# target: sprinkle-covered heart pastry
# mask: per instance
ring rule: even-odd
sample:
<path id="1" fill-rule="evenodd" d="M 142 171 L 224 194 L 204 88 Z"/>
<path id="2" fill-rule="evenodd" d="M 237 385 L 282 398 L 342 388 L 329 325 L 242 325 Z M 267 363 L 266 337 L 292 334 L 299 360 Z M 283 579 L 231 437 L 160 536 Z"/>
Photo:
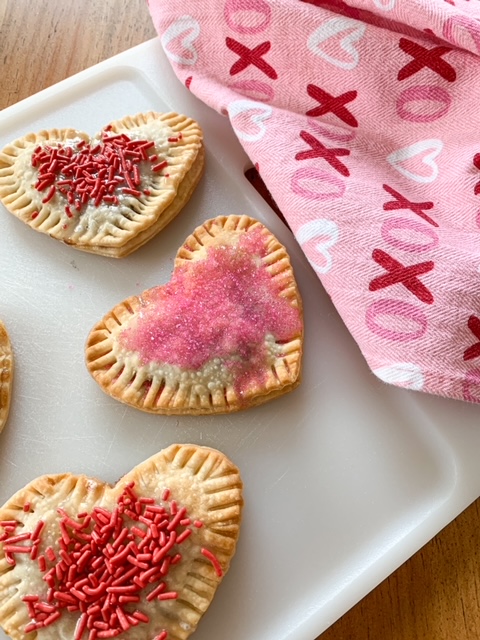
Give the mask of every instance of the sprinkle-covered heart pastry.
<path id="1" fill-rule="evenodd" d="M 112 487 L 100 481 L 80 475 L 64 474 L 39 477 L 15 494 L 0 510 L 0 626 L 15 640 L 36 639 L 94 640 L 117 637 L 121 640 L 185 640 L 192 633 L 211 602 L 234 554 L 238 537 L 243 503 L 241 478 L 238 470 L 225 455 L 216 450 L 194 445 L 172 445 L 133 469 Z"/>
<path id="2" fill-rule="evenodd" d="M 6 146 L 0 153 L 0 200 L 10 212 L 34 229 L 82 250 L 111 257 L 125 257 L 146 243 L 176 216 L 189 199 L 202 175 L 204 162 L 203 134 L 197 122 L 188 117 L 174 113 L 146 112 L 109 123 L 95 138 L 74 129 L 53 129 L 28 134 Z"/>
<path id="3" fill-rule="evenodd" d="M 87 340 L 86 361 L 89 371 L 104 391 L 119 400 L 142 410 L 162 414 L 207 414 L 232 412 L 265 402 L 291 390 L 299 384 L 303 341 L 303 322 L 301 301 L 287 251 L 264 225 L 250 217 L 231 215 L 208 220 L 191 234 L 177 253 L 173 275 L 168 284 L 150 289 L 119 304 L 94 327 Z"/>
<path id="4" fill-rule="evenodd" d="M 13 357 L 10 339 L 4 324 L 0 320 L 0 433 L 3 429 L 8 417 L 10 405 L 13 374 Z"/>

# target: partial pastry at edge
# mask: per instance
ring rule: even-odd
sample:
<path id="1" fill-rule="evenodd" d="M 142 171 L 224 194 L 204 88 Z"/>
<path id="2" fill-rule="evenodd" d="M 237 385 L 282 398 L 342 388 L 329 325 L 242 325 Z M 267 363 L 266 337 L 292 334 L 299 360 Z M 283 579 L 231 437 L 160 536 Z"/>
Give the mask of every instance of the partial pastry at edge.
<path id="1" fill-rule="evenodd" d="M 104 391 L 116 399 L 142 410 L 162 414 L 189 414 L 196 415 L 234 412 L 267 402 L 292 390 L 300 383 L 303 346 L 303 315 L 300 295 L 286 249 L 264 225 L 250 216 L 218 216 L 207 221 L 193 232 L 178 251 L 170 282 L 129 298 L 116 306 L 92 329 L 86 344 L 86 364 L 92 376 Z"/>
<path id="2" fill-rule="evenodd" d="M 151 111 L 116 120 L 105 126 L 97 137 L 91 138 L 88 134 L 71 128 L 46 130 L 28 134 L 7 145 L 0 152 L 0 200 L 11 213 L 32 228 L 81 250 L 101 255 L 120 258 L 128 255 L 149 241 L 175 217 L 191 197 L 203 173 L 204 161 L 203 133 L 197 122 L 186 116 L 175 113 L 159 113 Z"/>
<path id="3" fill-rule="evenodd" d="M 13 375 L 13 357 L 12 348 L 8 333 L 5 326 L 0 319 L 0 432 L 2 431 L 7 421 L 9 413 L 11 400 Z"/>

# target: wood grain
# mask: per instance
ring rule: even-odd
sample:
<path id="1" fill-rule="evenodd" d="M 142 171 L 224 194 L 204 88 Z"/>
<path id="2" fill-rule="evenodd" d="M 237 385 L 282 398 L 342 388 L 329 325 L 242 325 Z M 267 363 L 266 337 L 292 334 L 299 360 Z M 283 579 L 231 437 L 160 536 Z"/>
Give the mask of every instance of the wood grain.
<path id="1" fill-rule="evenodd" d="M 4 108 L 44 88 L 118 53 L 155 36 L 156 32 L 150 19 L 146 0 L 0 0 L 0 59 L 2 63 L 2 74 L 0 94 L 0 108 Z"/>
<path id="2" fill-rule="evenodd" d="M 354 607 L 321 636 L 319 640 L 475 640 L 480 638 L 480 500 L 475 503 L 414 556 Z M 0 0 L 0 58 L 2 66 L 0 93 L 0 108 L 4 108 L 79 71 L 155 36 L 145 0 Z"/>

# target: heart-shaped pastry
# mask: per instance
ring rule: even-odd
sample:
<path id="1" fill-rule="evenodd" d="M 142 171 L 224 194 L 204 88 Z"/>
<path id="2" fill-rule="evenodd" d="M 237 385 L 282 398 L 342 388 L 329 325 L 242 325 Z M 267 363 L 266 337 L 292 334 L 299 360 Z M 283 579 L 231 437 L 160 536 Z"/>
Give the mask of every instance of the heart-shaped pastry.
<path id="1" fill-rule="evenodd" d="M 237 468 L 219 451 L 194 445 L 175 445 L 171 446 L 138 465 L 112 487 L 95 479 L 70 474 L 48 475 L 38 478 L 16 493 L 0 510 L 0 626 L 15 640 L 30 638 L 89 640 L 118 637 L 127 640 L 186 640 L 194 630 L 210 603 L 235 551 L 243 505 L 241 477 Z"/>
<path id="2" fill-rule="evenodd" d="M 3 429 L 8 417 L 10 405 L 13 373 L 13 358 L 12 349 L 8 333 L 3 323 L 0 320 L 0 433 Z"/>
<path id="3" fill-rule="evenodd" d="M 207 414 L 232 412 L 265 402 L 291 390 L 299 384 L 303 343 L 303 321 L 301 300 L 287 251 L 265 226 L 250 217 L 231 215 L 208 220 L 191 234 L 177 253 L 172 278 L 168 284 L 152 288 L 117 305 L 91 330 L 86 347 L 86 364 L 93 377 L 106 393 L 141 410 L 162 414 Z"/>
<path id="4" fill-rule="evenodd" d="M 72 129 L 54 129 L 28 134 L 6 146 L 0 153 L 0 200 L 10 212 L 34 229 L 82 250 L 111 257 L 125 257 L 146 243 L 176 216 L 189 199 L 202 175 L 204 162 L 203 136 L 199 125 L 190 118 L 174 113 L 146 112 L 109 123 L 94 139 L 85 133 Z"/>

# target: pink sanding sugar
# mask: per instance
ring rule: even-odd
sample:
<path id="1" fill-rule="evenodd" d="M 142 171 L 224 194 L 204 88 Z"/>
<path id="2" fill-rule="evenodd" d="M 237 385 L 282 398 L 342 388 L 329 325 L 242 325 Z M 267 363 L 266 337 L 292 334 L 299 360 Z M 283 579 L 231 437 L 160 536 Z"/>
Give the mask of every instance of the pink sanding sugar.
<path id="1" fill-rule="evenodd" d="M 286 298 L 279 295 L 283 287 L 283 276 L 272 277 L 262 260 L 266 250 L 261 231 L 253 231 L 241 236 L 237 246 L 223 245 L 208 248 L 206 259 L 187 263 L 176 269 L 169 283 L 146 291 L 141 297 L 144 306 L 135 324 L 125 330 L 121 338 L 123 345 L 128 349 L 139 353 L 143 364 L 154 361 L 178 366 L 188 370 L 197 370 L 214 358 L 219 358 L 234 374 L 242 376 L 248 368 L 254 377 L 267 366 L 266 336 L 271 333 L 277 343 L 284 343 L 296 337 L 301 330 L 301 312 Z"/>

